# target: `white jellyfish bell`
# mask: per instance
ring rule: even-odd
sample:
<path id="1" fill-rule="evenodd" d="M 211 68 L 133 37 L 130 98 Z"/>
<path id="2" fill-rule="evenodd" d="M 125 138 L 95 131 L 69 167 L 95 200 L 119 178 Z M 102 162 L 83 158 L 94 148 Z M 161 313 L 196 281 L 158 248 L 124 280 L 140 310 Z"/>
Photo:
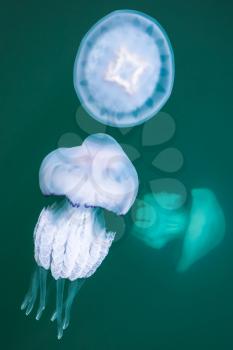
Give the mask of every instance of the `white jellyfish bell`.
<path id="1" fill-rule="evenodd" d="M 141 124 L 156 115 L 169 99 L 173 86 L 175 70 L 174 56 L 170 41 L 164 29 L 155 19 L 142 12 L 131 10 L 118 10 L 109 14 L 97 22 L 87 33 L 82 40 L 76 56 L 73 75 L 75 91 L 82 105 L 89 115 L 104 124 L 116 127 L 129 127 Z"/>
<path id="2" fill-rule="evenodd" d="M 69 148 L 60 148 L 50 153 L 42 162 L 39 177 L 40 187 L 43 195 L 57 195 L 66 197 L 61 205 L 56 203 L 49 207 L 42 210 L 34 231 L 34 237 L 35 259 L 38 266 L 33 276 L 30 288 L 21 306 L 22 310 L 26 309 L 26 316 L 32 311 L 38 295 L 40 296 L 39 304 L 36 319 L 40 318 L 46 304 L 46 282 L 49 269 L 56 282 L 57 289 L 56 308 L 51 320 L 57 320 L 58 332 L 58 339 L 62 337 L 63 331 L 69 324 L 71 307 L 75 296 L 86 278 L 90 277 L 100 265 L 106 256 L 114 239 L 115 232 L 108 232 L 105 227 L 103 208 L 113 212 L 118 215 L 126 214 L 134 202 L 138 191 L 138 178 L 136 170 L 118 143 L 111 137 L 105 134 L 96 134 L 87 137 L 81 146 Z M 63 298 L 65 279 L 70 280 L 67 297 L 64 307 L 64 319 L 63 315 Z"/>

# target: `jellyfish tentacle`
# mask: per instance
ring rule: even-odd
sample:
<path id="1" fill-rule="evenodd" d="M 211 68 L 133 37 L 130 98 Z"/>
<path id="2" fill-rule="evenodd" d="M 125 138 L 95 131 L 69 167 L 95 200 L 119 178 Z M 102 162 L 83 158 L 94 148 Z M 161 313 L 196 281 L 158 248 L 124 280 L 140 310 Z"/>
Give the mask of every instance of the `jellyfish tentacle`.
<path id="1" fill-rule="evenodd" d="M 56 283 L 57 283 L 57 287 L 56 304 L 56 311 L 57 329 L 58 333 L 57 334 L 58 339 L 61 339 L 63 334 L 63 324 L 62 319 L 63 301 L 64 287 L 65 283 L 65 279 L 59 278 Z"/>
<path id="2" fill-rule="evenodd" d="M 70 318 L 71 308 L 75 298 L 85 281 L 85 278 L 81 279 L 78 279 L 74 281 L 71 281 L 68 288 L 68 292 L 67 297 L 64 308 L 65 308 L 65 316 L 63 322 L 63 330 L 64 330 L 68 327 L 70 322 Z M 52 315 L 51 320 L 53 322 L 57 319 L 58 315 L 57 308 Z"/>
<path id="3" fill-rule="evenodd" d="M 30 287 L 26 295 L 22 304 L 21 305 L 21 310 L 25 310 L 26 308 L 25 314 L 28 316 L 32 310 L 34 306 L 37 297 L 39 286 L 39 271 L 38 267 L 37 267 L 34 272 L 32 278 Z"/>
<path id="4" fill-rule="evenodd" d="M 70 318 L 71 308 L 75 298 L 85 281 L 85 278 L 81 278 L 83 279 L 79 279 L 70 282 L 68 290 L 68 294 L 65 306 L 65 315 L 63 323 L 63 330 L 64 330 L 68 327 L 70 322 Z"/>
<path id="5" fill-rule="evenodd" d="M 43 311 L 44 311 L 46 304 L 46 288 L 48 271 L 41 267 L 39 267 L 39 273 L 40 291 L 40 297 L 39 306 L 36 317 L 36 320 L 39 320 L 41 316 Z"/>
<path id="6" fill-rule="evenodd" d="M 56 309 L 52 315 L 50 320 L 53 322 L 56 320 L 57 316 L 57 312 Z"/>

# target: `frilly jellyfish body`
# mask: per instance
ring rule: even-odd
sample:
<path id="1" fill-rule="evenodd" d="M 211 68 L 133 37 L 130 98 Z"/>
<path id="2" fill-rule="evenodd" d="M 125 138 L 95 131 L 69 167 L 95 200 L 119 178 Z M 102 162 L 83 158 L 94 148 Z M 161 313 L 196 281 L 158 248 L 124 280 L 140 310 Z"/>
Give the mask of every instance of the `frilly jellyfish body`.
<path id="1" fill-rule="evenodd" d="M 83 106 L 92 117 L 105 124 L 117 127 L 127 127 L 140 124 L 154 116 L 163 106 L 171 94 L 174 77 L 174 59 L 170 42 L 164 30 L 156 20 L 140 12 L 128 10 L 113 11 L 94 25 L 83 39 L 77 54 L 74 69 L 74 86 L 77 94 Z"/>
<path id="2" fill-rule="evenodd" d="M 126 214 L 134 202 L 138 188 L 138 179 L 136 170 L 118 143 L 110 136 L 103 134 L 96 134 L 88 137 L 81 146 L 70 148 L 60 148 L 50 153 L 42 162 L 39 175 L 40 188 L 44 195 L 57 195 L 66 197 L 60 204 L 56 203 L 49 207 L 42 210 L 34 231 L 34 237 L 35 259 L 38 266 L 33 276 L 31 286 L 24 300 L 21 308 L 26 310 L 27 315 L 32 311 L 38 295 L 40 299 L 36 319 L 40 318 L 46 304 L 46 286 L 47 272 L 50 270 L 53 277 L 56 281 L 57 291 L 56 308 L 51 320 L 57 320 L 58 332 L 58 339 L 62 337 L 63 331 L 69 324 L 71 307 L 75 296 L 86 278 L 90 277 L 100 265 L 106 256 L 115 236 L 115 232 L 108 232 L 105 227 L 105 222 L 103 214 L 103 208 L 113 212 L 118 215 Z M 70 281 L 66 302 L 63 306 L 63 298 L 65 279 Z"/>
<path id="3" fill-rule="evenodd" d="M 183 200 L 181 195 L 172 193 L 162 193 L 146 194 L 136 207 L 134 214 L 135 218 L 135 225 L 132 232 L 135 236 L 151 247 L 159 249 L 165 246 L 171 241 L 175 239 L 183 239 L 182 250 L 181 256 L 176 269 L 181 272 L 187 270 L 190 266 L 208 253 L 222 241 L 225 231 L 225 220 L 223 212 L 214 193 L 208 189 L 193 189 L 191 192 L 191 207 L 183 205 Z"/>

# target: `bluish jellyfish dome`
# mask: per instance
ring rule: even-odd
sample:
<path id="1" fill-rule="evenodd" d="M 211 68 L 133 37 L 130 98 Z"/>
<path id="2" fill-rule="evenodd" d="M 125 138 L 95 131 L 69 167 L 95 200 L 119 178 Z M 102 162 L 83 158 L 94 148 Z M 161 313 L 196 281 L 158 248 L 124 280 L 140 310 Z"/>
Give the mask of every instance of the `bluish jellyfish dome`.
<path id="1" fill-rule="evenodd" d="M 85 36 L 82 41 L 76 57 L 74 68 L 74 86 L 77 94 L 83 106 L 92 117 L 105 124 L 117 127 L 127 127 L 140 124 L 154 116 L 163 106 L 168 99 L 172 91 L 174 76 L 174 59 L 171 45 L 165 31 L 156 20 L 143 13 L 130 10 L 119 10 L 111 13 L 96 23 Z"/>

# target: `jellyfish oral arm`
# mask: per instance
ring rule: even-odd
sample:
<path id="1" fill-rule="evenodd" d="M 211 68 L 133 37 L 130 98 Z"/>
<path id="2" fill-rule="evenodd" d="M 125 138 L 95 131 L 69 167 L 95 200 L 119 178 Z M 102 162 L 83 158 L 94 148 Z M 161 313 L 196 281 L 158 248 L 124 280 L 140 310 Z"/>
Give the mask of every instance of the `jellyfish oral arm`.
<path id="1" fill-rule="evenodd" d="M 73 207 L 66 199 L 62 207 L 56 205 L 43 210 L 36 226 L 34 235 L 35 249 L 35 259 L 38 265 L 46 269 L 50 269 L 54 279 L 66 278 L 72 281 L 78 278 L 87 278 L 93 274 L 106 256 L 114 238 L 115 233 L 106 231 L 102 210 L 97 208 Z"/>
<path id="2" fill-rule="evenodd" d="M 56 309 L 51 318 L 52 321 L 57 320 L 58 335 L 58 339 L 61 339 L 64 330 L 68 327 L 70 320 L 70 312 L 74 299 L 84 282 L 86 278 L 91 276 L 100 265 L 106 256 L 113 241 L 115 233 L 106 231 L 102 210 L 98 208 L 73 207 L 66 199 L 62 206 L 55 204 L 51 207 L 43 209 L 40 216 L 34 232 L 35 258 L 38 266 L 34 272 L 29 290 L 20 308 L 25 311 L 26 315 L 30 314 L 39 296 L 39 307 L 35 318 L 39 320 L 46 305 L 46 283 L 48 270 L 51 270 L 52 275 L 56 281 Z M 70 279 L 67 297 L 64 304 L 63 300 L 65 283 L 65 279 Z"/>

